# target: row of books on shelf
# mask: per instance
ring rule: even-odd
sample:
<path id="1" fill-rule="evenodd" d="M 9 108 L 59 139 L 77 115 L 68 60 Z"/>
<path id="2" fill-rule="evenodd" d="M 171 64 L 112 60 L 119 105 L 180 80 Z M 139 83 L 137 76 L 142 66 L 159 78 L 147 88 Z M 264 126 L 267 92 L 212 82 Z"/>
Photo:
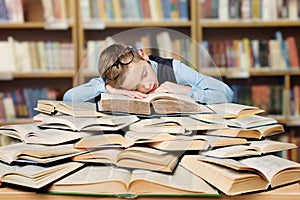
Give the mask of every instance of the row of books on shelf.
<path id="1" fill-rule="evenodd" d="M 296 149 L 290 149 L 286 151 L 278 152 L 277 156 L 278 155 L 283 158 L 297 162 L 300 162 L 300 150 L 295 148 Z M 286 142 L 295 144 L 295 145 L 299 146 L 300 142 L 300 138 L 299 135 L 296 134 L 294 130 L 289 130 L 291 131 L 287 134 L 283 135 L 278 138 L 278 141 L 282 142 Z"/>
<path id="2" fill-rule="evenodd" d="M 123 20 L 150 20 L 154 21 L 169 20 L 173 20 L 178 19 L 187 21 L 189 17 L 188 2 L 187 0 L 157 0 L 153 1 L 147 0 L 140 1 L 136 0 L 125 0 L 121 1 L 111 0 L 84 0 L 80 2 L 81 16 L 83 22 L 88 22 L 94 20 L 114 21 Z"/>
<path id="3" fill-rule="evenodd" d="M 234 67 L 244 69 L 250 69 L 252 68 L 257 69 L 265 67 L 269 67 L 275 70 L 284 70 L 294 68 L 299 69 L 299 58 L 295 38 L 289 35 L 286 39 L 283 39 L 281 32 L 277 31 L 275 39 L 265 40 L 252 39 L 247 38 L 231 40 L 217 41 L 219 40 L 211 41 L 202 41 L 201 46 L 204 51 L 201 56 L 201 67 L 203 68 L 216 67 L 214 66 L 229 68 Z"/>
<path id="4" fill-rule="evenodd" d="M 0 117 L 1 121 L 3 121 L 8 120 L 6 121 L 13 120 L 19 118 L 31 118 L 37 113 L 32 109 L 36 106 L 37 100 L 42 98 L 45 99 L 57 99 L 57 95 L 58 95 L 56 90 L 47 88 L 24 88 L 22 89 L 18 89 L 6 92 L 0 92 Z"/>
<path id="5" fill-rule="evenodd" d="M 257 85 L 241 85 L 233 84 L 235 85 L 231 85 L 231 87 L 234 92 L 233 102 L 241 104 L 257 106 L 265 110 L 264 114 L 269 115 L 279 115 L 283 116 L 285 112 L 284 99 L 284 86 L 282 85 L 267 85 L 263 84 Z"/>
<path id="6" fill-rule="evenodd" d="M 39 72 L 60 71 L 64 71 L 73 72 L 74 68 L 75 59 L 74 54 L 74 44 L 66 42 L 50 41 L 16 41 L 10 36 L 7 41 L 0 41 L 0 53 L 7 59 L 3 59 L 0 62 L 0 72 Z"/>
<path id="7" fill-rule="evenodd" d="M 282 19 L 293 20 L 295 21 L 299 19 L 300 15 L 299 8 L 299 0 L 202 0 L 201 5 L 202 19 L 210 19 L 229 20 L 234 19 L 249 20 L 253 20 L 274 21 Z"/>
<path id="8" fill-rule="evenodd" d="M 28 8 L 30 6 L 34 6 L 35 8 L 42 9 L 44 19 L 48 22 L 60 20 L 66 20 L 71 18 L 69 2 L 69 0 L 37 0 L 33 2 L 28 1 L 16 0 L 0 0 L 0 23 L 23 23 L 27 20 Z M 29 3 L 32 3 L 36 5 L 32 5 Z"/>
<path id="9" fill-rule="evenodd" d="M 148 55 L 157 55 L 166 58 L 171 58 L 180 60 L 183 62 L 192 62 L 193 57 L 192 53 L 195 52 L 192 48 L 191 41 L 188 37 L 174 38 L 172 34 L 166 31 L 162 31 L 157 33 L 155 39 L 148 34 L 143 35 L 132 44 L 136 49 L 144 49 Z M 101 51 L 107 47 L 115 42 L 114 38 L 108 37 L 104 40 L 91 40 L 87 41 L 86 48 L 87 53 L 86 54 L 86 61 L 81 65 L 89 71 L 93 72 L 97 71 L 98 62 Z"/>
<path id="10" fill-rule="evenodd" d="M 40 112 L 33 117 L 35 123 L 0 126 L 0 134 L 11 139 L 11 143 L 0 147 L 1 170 L 0 175 L 3 187 L 26 186 L 22 189 L 33 188 L 52 193 L 86 195 L 114 195 L 118 196 L 123 194 L 142 195 L 212 195 L 217 196 L 221 193 L 231 195 L 264 190 L 299 181 L 300 164 L 292 161 L 268 154 L 272 152 L 284 151 L 297 148 L 296 144 L 271 140 L 271 136 L 280 133 L 284 134 L 284 127 L 274 119 L 258 115 L 264 111 L 257 107 L 230 103 L 210 105 L 211 114 L 206 114 L 202 112 L 189 116 L 142 118 L 134 114 L 118 115 L 107 114 L 96 110 L 96 104 L 87 102 L 71 102 L 39 100 L 35 109 Z M 104 112 L 110 109 L 101 103 Z M 286 173 L 293 174 L 286 177 Z M 215 174 L 219 174 L 217 180 Z"/>

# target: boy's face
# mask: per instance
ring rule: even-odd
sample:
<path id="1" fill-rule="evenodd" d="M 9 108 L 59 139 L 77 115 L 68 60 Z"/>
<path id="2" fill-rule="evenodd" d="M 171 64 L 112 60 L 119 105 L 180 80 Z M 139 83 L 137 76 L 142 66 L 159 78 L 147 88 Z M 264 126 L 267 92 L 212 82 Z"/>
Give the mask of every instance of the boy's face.
<path id="1" fill-rule="evenodd" d="M 144 60 L 140 60 L 139 62 L 133 62 L 128 65 L 128 70 L 124 76 L 124 78 L 122 84 L 118 87 L 128 90 L 136 91 L 144 93 L 150 93 L 154 91 L 158 86 L 158 82 L 157 77 L 155 72 L 151 66 L 148 62 Z"/>

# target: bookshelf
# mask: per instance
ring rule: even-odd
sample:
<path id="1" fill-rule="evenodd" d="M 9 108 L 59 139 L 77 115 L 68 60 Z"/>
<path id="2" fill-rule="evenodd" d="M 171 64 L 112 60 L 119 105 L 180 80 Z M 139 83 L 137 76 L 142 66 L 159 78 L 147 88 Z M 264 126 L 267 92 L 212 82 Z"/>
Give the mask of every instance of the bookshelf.
<path id="1" fill-rule="evenodd" d="M 23 104 L 27 104 L 28 110 L 32 109 L 33 105 L 29 106 L 27 102 L 34 96 L 30 93 L 25 97 L 25 89 L 35 90 L 41 93 L 48 93 L 47 97 L 43 96 L 45 98 L 61 99 L 65 91 L 73 86 L 74 73 L 77 68 L 77 23 L 75 18 L 76 14 L 76 5 L 68 0 L 59 1 L 60 5 L 52 5 L 50 12 L 46 11 L 45 1 L 39 0 L 32 0 L 20 1 L 18 0 L 10 4 L 7 0 L 5 7 L 1 7 L 0 9 L 7 9 L 8 13 L 6 17 L 2 15 L 0 26 L 0 36 L 2 56 L 6 57 L 9 56 L 11 63 L 0 63 L 0 89 L 1 97 L 0 114 L 1 124 L 20 123 L 28 122 L 28 118 L 32 117 L 29 112 L 24 116 L 20 116 L 16 109 L 14 116 L 7 117 L 4 110 L 3 99 L 12 98 L 13 105 Z M 10 54 L 5 53 L 6 46 L 14 52 Z M 53 19 L 49 20 L 45 13 L 53 15 Z M 19 6 L 19 11 L 15 11 L 10 7 Z M 17 21 L 14 16 L 18 16 Z M 55 1 L 47 1 L 50 3 Z M 19 99 L 18 103 L 15 99 Z"/>
<path id="2" fill-rule="evenodd" d="M 158 45 L 155 38 L 159 33 L 168 30 L 175 34 L 170 33 L 173 40 L 177 37 L 172 37 L 178 33 L 183 34 L 187 37 L 196 40 L 196 26 L 195 22 L 196 18 L 196 10 L 194 9 L 196 5 L 196 1 L 183 0 L 183 1 L 134 1 L 107 1 L 104 3 L 100 0 L 95 5 L 95 1 L 78 1 L 78 34 L 79 60 L 80 72 L 76 78 L 76 84 L 80 84 L 88 80 L 93 77 L 98 77 L 97 68 L 84 70 L 83 68 L 89 68 L 87 56 L 93 56 L 97 59 L 98 55 L 94 56 L 92 51 L 102 44 L 107 37 L 112 37 L 115 41 L 127 43 L 136 46 L 135 42 L 145 35 L 148 32 L 151 38 L 151 45 Z M 167 9 L 162 10 L 158 9 L 157 12 L 150 10 L 154 8 L 163 7 L 162 2 L 168 2 L 169 6 L 174 3 L 172 11 Z M 187 6 L 185 14 L 180 14 L 178 2 L 182 2 Z M 106 9 L 104 16 L 100 14 L 100 9 L 94 9 L 99 6 L 101 1 Z M 90 50 L 88 46 L 90 41 L 97 42 Z M 148 6 L 147 9 L 141 6 L 147 2 Z M 113 10 L 117 7 L 120 11 Z M 140 13 L 135 13 L 137 9 Z M 96 64 L 97 60 L 92 62 Z M 129 8 L 127 4 L 130 4 Z"/>
<path id="3" fill-rule="evenodd" d="M 208 40 L 208 44 L 213 41 L 233 41 L 237 40 L 242 41 L 246 38 L 251 48 L 251 41 L 257 40 L 261 43 L 265 41 L 275 40 L 277 32 L 281 33 L 284 41 L 287 37 L 294 37 L 296 45 L 299 49 L 300 42 L 297 36 L 300 32 L 300 24 L 298 20 L 297 7 L 293 4 L 289 5 L 289 1 L 281 1 L 280 7 L 275 8 L 278 2 L 274 1 L 262 1 L 252 0 L 254 1 L 243 0 L 239 1 L 235 0 L 222 1 L 214 0 L 199 1 L 197 6 L 197 41 L 200 43 Z M 245 66 L 241 65 L 228 66 L 229 61 L 226 60 L 226 66 L 219 60 L 218 56 L 224 54 L 227 60 L 228 54 L 219 51 L 214 53 L 209 52 L 218 68 L 208 69 L 202 66 L 200 69 L 203 73 L 213 76 L 220 76 L 222 80 L 231 86 L 236 87 L 242 91 L 241 87 L 245 86 L 246 90 L 251 93 L 243 100 L 251 98 L 252 91 L 254 91 L 253 86 L 262 86 L 276 87 L 280 92 L 280 112 L 273 112 L 267 113 L 286 125 L 293 124 L 294 127 L 297 120 L 299 125 L 299 113 L 297 105 L 295 105 L 295 99 L 299 99 L 299 97 L 294 97 L 294 87 L 299 85 L 299 67 L 283 66 L 279 61 L 272 65 L 269 59 L 269 66 L 254 67 L 255 61 Z M 269 105 L 268 109 L 272 109 L 275 104 L 271 100 L 261 99 L 261 101 L 266 101 Z M 251 51 L 250 59 L 255 56 L 253 48 Z M 239 103 L 253 104 L 258 103 L 251 101 Z M 265 90 L 271 93 L 268 98 L 272 97 L 272 91 L 265 88 Z M 219 44 L 211 44 L 212 49 Z M 267 60 L 271 57 L 269 52 Z M 268 52 L 273 49 L 268 47 Z M 273 9 L 275 12 L 267 9 Z M 260 9 L 261 15 L 258 14 Z M 299 50 L 297 55 L 299 58 Z"/>

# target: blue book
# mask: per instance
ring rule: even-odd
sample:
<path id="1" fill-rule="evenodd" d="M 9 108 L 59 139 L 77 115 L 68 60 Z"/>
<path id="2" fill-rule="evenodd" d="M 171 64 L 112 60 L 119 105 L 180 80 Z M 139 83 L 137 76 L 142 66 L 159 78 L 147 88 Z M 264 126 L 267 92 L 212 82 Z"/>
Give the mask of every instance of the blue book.
<path id="1" fill-rule="evenodd" d="M 0 0 L 0 22 L 3 21 L 8 21 L 10 19 L 9 15 L 5 1 L 6 0 Z"/>
<path id="2" fill-rule="evenodd" d="M 162 9 L 163 11 L 163 15 L 164 19 L 171 19 L 172 8 L 172 4 L 170 0 L 161 0 Z"/>
<path id="3" fill-rule="evenodd" d="M 188 20 L 189 16 L 188 5 L 187 0 L 178 0 L 179 2 L 178 1 L 179 9 L 179 13 L 180 19 L 187 20 Z"/>

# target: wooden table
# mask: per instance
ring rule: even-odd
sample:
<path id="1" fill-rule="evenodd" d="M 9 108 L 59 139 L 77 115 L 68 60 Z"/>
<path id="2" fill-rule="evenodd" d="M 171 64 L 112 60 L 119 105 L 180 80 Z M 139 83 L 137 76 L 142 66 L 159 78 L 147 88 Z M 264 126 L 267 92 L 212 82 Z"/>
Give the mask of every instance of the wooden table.
<path id="1" fill-rule="evenodd" d="M 207 200 L 224 200 L 222 199 L 231 200 L 300 200 L 300 183 L 295 184 L 283 187 L 273 190 L 265 192 L 256 193 L 250 194 L 246 194 L 234 196 L 227 196 L 221 195 L 221 197 L 162 197 L 158 196 L 154 197 L 138 197 L 135 199 L 142 200 L 187 200 L 191 199 L 192 200 L 196 199 Z M 125 198 L 98 196 L 86 196 L 64 195 L 59 195 L 45 194 L 30 192 L 23 191 L 9 188 L 0 188 L 0 200 L 81 200 L 85 199 L 92 200 L 97 199 L 106 200 L 121 199 Z"/>

